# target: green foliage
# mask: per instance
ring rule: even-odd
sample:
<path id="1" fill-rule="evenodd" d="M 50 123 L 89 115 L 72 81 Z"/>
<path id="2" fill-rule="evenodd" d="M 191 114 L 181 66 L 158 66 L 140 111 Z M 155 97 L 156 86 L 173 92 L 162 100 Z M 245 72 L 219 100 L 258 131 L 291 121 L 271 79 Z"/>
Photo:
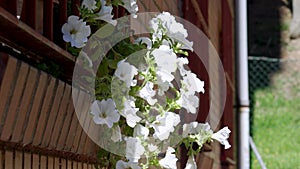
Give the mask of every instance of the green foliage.
<path id="1" fill-rule="evenodd" d="M 45 62 L 37 64 L 37 68 L 50 74 L 55 77 L 59 77 L 61 75 L 61 71 L 62 71 L 60 66 L 56 63 L 52 61 L 45 61 Z"/>

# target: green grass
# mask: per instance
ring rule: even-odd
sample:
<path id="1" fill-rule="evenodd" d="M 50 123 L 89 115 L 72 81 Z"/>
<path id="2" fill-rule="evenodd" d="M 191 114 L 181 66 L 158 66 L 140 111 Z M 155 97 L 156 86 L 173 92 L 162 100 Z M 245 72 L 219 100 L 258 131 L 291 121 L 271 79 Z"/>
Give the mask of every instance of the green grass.
<path id="1" fill-rule="evenodd" d="M 282 95 L 286 91 L 279 92 L 270 88 L 265 89 L 256 91 L 255 96 L 255 102 L 253 120 L 253 124 L 252 128 L 254 141 L 268 169 L 300 169 L 300 98 L 295 97 L 293 98 Z M 260 169 L 260 166 L 253 153 L 252 154 L 252 169 Z"/>

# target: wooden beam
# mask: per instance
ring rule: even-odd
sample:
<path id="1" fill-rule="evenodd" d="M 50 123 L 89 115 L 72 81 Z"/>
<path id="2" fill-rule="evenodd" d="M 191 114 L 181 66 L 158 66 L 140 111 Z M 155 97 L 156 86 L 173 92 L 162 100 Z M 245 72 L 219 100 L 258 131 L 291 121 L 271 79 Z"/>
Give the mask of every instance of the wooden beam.
<path id="1" fill-rule="evenodd" d="M 203 28 L 203 30 L 202 30 L 206 35 L 209 39 L 210 38 L 210 34 L 208 30 L 208 23 L 206 22 L 202 12 L 197 1 L 198 0 L 191 0 L 192 6 L 193 6 L 196 13 L 198 20 L 199 18 L 200 23 Z"/>

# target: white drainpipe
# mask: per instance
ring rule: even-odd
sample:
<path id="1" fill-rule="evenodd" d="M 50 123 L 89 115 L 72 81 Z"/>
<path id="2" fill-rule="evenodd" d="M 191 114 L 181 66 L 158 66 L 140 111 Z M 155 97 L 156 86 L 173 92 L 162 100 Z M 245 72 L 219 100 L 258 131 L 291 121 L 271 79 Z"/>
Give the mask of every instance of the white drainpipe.
<path id="1" fill-rule="evenodd" d="M 238 155 L 237 159 L 238 169 L 250 169 L 250 147 L 249 140 L 250 130 L 249 123 L 249 100 L 248 77 L 248 59 L 247 26 L 247 0 L 236 0 L 235 8 L 236 14 L 236 43 L 235 41 L 236 49 L 236 53 L 237 63 L 236 67 L 237 77 L 237 105 L 238 103 L 237 110 L 238 111 L 237 118 L 238 116 L 237 124 L 238 122 L 237 128 L 238 134 L 237 132 L 238 144 Z"/>

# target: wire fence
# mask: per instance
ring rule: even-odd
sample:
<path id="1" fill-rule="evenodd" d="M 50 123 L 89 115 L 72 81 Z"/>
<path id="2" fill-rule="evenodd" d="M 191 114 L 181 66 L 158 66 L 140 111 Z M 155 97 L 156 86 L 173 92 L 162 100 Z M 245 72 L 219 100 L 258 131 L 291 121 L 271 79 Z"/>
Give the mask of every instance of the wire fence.
<path id="1" fill-rule="evenodd" d="M 292 167 L 285 167 L 288 168 L 296 168 L 293 166 L 299 166 L 299 162 L 292 162 L 292 154 L 298 152 L 294 148 L 287 150 L 291 153 L 285 158 L 284 156 L 278 157 L 277 153 L 279 150 L 273 147 L 279 147 L 282 145 L 288 145 L 283 147 L 285 149 L 289 149 L 287 147 L 293 146 L 297 147 L 297 138 L 300 138 L 298 130 L 300 124 L 297 120 L 298 118 L 300 122 L 299 109 L 300 107 L 298 103 L 300 99 L 300 58 L 291 58 L 283 59 L 248 56 L 249 80 L 250 108 L 251 108 L 250 116 L 251 130 L 251 134 L 254 138 L 254 140 L 257 145 L 257 150 L 253 141 L 252 150 L 256 157 L 252 156 L 251 164 L 253 169 L 258 167 L 265 168 L 273 168 L 277 165 L 281 168 L 288 164 Z M 276 140 L 277 137 L 286 137 L 289 143 L 285 142 L 282 144 L 279 142 L 272 141 L 272 139 Z M 292 137 L 286 134 L 277 134 L 288 129 L 292 136 Z M 288 161 L 287 164 L 283 162 Z"/>
<path id="2" fill-rule="evenodd" d="M 273 93 L 279 96 L 283 96 L 289 98 L 300 97 L 300 58 L 288 59 L 281 59 L 264 57 L 260 57 L 248 56 L 249 70 L 249 82 L 250 98 L 251 102 L 254 98 L 252 98 L 255 91 L 265 89 L 272 90 Z"/>

